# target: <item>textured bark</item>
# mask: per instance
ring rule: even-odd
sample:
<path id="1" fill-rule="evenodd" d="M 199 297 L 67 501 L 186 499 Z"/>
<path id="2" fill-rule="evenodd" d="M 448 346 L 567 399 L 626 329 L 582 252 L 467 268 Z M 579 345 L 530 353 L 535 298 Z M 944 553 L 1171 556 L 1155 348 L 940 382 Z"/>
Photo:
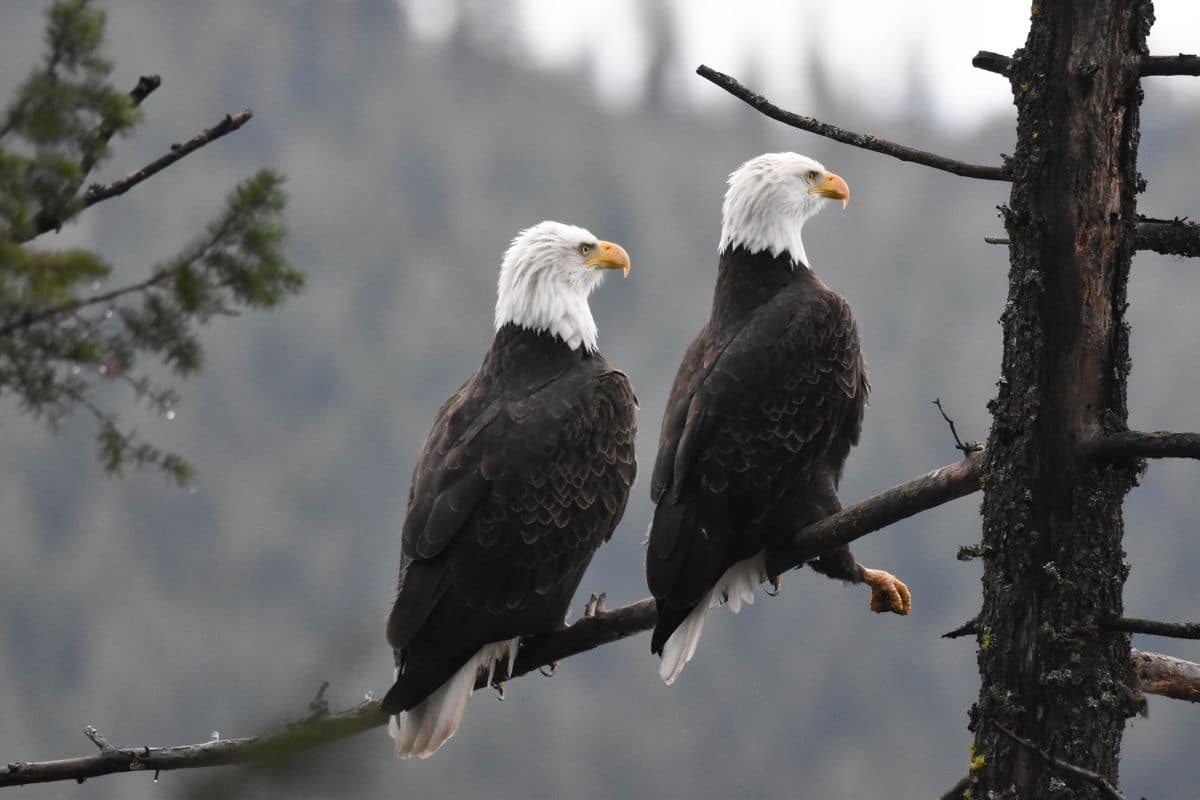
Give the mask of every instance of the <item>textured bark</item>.
<path id="1" fill-rule="evenodd" d="M 1068 763 L 1094 772 L 1116 786 L 1123 723 L 1133 710 L 1137 679 L 1131 668 L 1128 635 L 1099 627 L 1099 621 L 1121 616 L 1121 592 L 1127 570 L 1123 562 L 1121 505 L 1134 477 L 1129 463 L 1086 460 L 1078 444 L 1125 428 L 1128 331 L 1124 316 L 1127 277 L 1135 243 L 1139 86 L 1138 73 L 1152 16 L 1151 4 L 1137 0 L 1064 0 L 1034 5 L 1029 38 L 1009 67 L 1018 115 L 1018 145 L 1009 166 L 1014 183 L 1005 221 L 1011 243 L 1009 301 L 1003 314 L 1004 351 L 1000 389 L 994 402 L 983 510 L 984 600 L 978 631 L 981 691 L 970 715 L 976 750 L 986 761 L 974 774 L 974 798 L 1091 798 L 1103 796 L 1100 787 L 1065 776 L 1044 759 L 1000 733 L 995 722 Z"/>

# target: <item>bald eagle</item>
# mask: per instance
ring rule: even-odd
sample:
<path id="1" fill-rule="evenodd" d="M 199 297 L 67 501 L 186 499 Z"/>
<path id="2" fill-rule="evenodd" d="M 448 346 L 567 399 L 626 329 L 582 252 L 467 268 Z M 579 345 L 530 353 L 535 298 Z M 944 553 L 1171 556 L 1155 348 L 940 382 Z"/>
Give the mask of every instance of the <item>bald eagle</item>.
<path id="1" fill-rule="evenodd" d="M 587 299 L 609 269 L 630 270 L 626 250 L 581 228 L 544 221 L 518 234 L 505 254 L 500 273 L 495 318 L 496 333 L 480 367 L 440 408 L 413 474 L 403 534 L 397 596 L 387 624 L 387 638 L 395 653 L 396 679 L 381 706 L 391 717 L 389 729 L 400 757 L 428 757 L 455 733 L 480 671 L 511 668 L 521 639 L 552 631 L 563 624 L 570 601 L 596 549 L 609 538 L 622 516 L 636 471 L 634 449 L 636 401 L 628 379 L 597 352 L 597 330 Z"/>
<path id="2" fill-rule="evenodd" d="M 658 607 L 651 652 L 661 655 L 660 675 L 670 685 L 693 655 L 710 607 L 726 602 L 735 613 L 754 600 L 756 585 L 769 580 L 778 587 L 778 574 L 788 566 L 787 543 L 792 533 L 841 509 L 836 492 L 848 451 L 858 442 L 870 384 L 849 304 L 813 273 L 801 239 L 801 226 L 830 200 L 849 201 L 847 182 L 812 159 L 793 153 L 774 153 L 752 158 L 731 174 L 724 200 L 718 271 L 710 318 L 686 352 L 667 402 L 650 492 L 655 508 L 647 548 L 647 578 Z M 810 562 L 815 571 L 853 583 L 868 583 L 873 589 L 872 609 L 907 614 L 911 602 L 906 586 L 887 572 L 863 568 L 844 546 Z"/>

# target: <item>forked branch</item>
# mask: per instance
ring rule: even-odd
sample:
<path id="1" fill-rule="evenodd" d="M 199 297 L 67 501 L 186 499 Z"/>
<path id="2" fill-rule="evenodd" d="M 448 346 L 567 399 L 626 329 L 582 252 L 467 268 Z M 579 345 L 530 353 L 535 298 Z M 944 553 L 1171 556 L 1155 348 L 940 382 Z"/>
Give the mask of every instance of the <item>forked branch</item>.
<path id="1" fill-rule="evenodd" d="M 82 211 L 100 202 L 122 194 L 202 147 L 244 126 L 253 117 L 253 112 L 248 108 L 236 114 L 227 115 L 213 127 L 204 130 L 182 144 L 172 144 L 170 151 L 136 171 L 109 184 L 94 184 L 88 188 L 78 209 Z M 39 218 L 32 238 L 60 227 L 63 221 L 46 218 Z"/>
<path id="2" fill-rule="evenodd" d="M 696 69 L 698 74 L 733 95 L 764 115 L 795 128 L 807 131 L 863 149 L 888 155 L 901 160 L 920 164 L 961 176 L 991 180 L 1010 180 L 1008 173 L 1001 167 L 973 164 L 956 160 L 875 137 L 846 130 L 814 119 L 781 109 L 762 96 L 751 91 L 732 77 L 706 66 L 702 65 Z"/>

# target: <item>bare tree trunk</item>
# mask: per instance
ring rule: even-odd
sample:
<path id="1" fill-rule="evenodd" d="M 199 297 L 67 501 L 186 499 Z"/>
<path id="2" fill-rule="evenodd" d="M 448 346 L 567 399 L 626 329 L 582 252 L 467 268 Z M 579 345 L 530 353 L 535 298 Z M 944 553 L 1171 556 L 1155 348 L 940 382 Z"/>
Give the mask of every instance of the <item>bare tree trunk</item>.
<path id="1" fill-rule="evenodd" d="M 1018 110 L 1018 146 L 1009 166 L 1014 184 L 1005 220 L 1011 243 L 1009 301 L 1002 316 L 1005 354 L 989 444 L 983 511 L 984 603 L 979 625 L 980 698 L 970 713 L 977 756 L 971 798 L 1089 798 L 1106 796 L 1099 785 L 1082 781 L 1037 753 L 1028 743 L 1064 762 L 1095 772 L 1116 786 L 1123 723 L 1133 710 L 1137 679 L 1131 669 L 1128 635 L 1098 627 L 1099 620 L 1120 616 L 1124 578 L 1122 502 L 1135 477 L 1130 462 L 1089 462 L 1080 445 L 1103 434 L 1126 429 L 1126 381 L 1130 366 L 1124 309 L 1130 262 L 1135 246 L 1139 104 L 1138 68 L 1154 12 L 1144 0 L 1045 0 L 1033 4 L 1029 39 L 1012 61 L 1010 77 Z M 1016 733 L 1027 745 L 1000 733 L 1000 726 Z"/>

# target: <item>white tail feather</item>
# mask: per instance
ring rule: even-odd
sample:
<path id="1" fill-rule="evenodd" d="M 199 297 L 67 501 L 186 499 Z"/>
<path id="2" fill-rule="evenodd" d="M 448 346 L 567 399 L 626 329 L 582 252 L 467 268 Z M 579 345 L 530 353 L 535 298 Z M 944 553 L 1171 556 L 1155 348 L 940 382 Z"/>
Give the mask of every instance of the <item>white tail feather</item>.
<path id="1" fill-rule="evenodd" d="M 388 730 L 400 758 L 419 757 L 423 759 L 429 757 L 454 735 L 461 721 L 467 700 L 474 690 L 479 671 L 486 669 L 489 684 L 496 666 L 502 663 L 509 672 L 517 655 L 519 637 L 508 640 L 490 643 L 482 647 L 450 678 L 420 703 L 405 712 L 403 722 L 398 714 L 390 717 Z"/>
<path id="2" fill-rule="evenodd" d="M 768 579 L 765 567 L 766 556 L 764 551 L 752 557 L 736 563 L 726 570 L 720 578 L 667 640 L 663 647 L 660 665 L 660 676 L 669 685 L 673 683 L 693 656 L 703 630 L 705 618 L 712 607 L 726 603 L 734 614 L 740 613 L 743 603 L 750 606 L 754 603 L 756 587 Z"/>

